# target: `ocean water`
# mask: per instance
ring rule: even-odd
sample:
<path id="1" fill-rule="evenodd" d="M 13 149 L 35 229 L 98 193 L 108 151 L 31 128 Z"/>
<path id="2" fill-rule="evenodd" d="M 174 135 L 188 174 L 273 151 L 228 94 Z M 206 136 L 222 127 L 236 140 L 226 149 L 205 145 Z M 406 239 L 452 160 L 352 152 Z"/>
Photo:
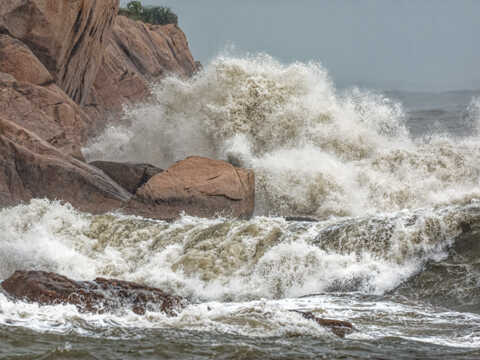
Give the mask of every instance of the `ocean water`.
<path id="1" fill-rule="evenodd" d="M 168 359 L 480 359 L 480 160 L 480 90 L 439 93 L 378 92 L 355 88 L 338 90 L 320 63 L 282 65 L 265 54 L 243 57 L 220 56 L 189 81 L 171 77 L 153 86 L 154 100 L 125 109 L 125 117 L 89 143 L 83 152 L 88 159 L 148 162 L 163 167 L 192 154 L 223 159 L 255 170 L 257 202 L 253 219 L 237 220 L 224 217 L 201 219 L 185 215 L 171 223 L 114 213 L 95 216 L 77 211 L 68 204 L 40 199 L 0 211 L 0 280 L 19 269 L 51 270 L 75 279 L 89 280 L 99 276 L 138 282 L 157 287 L 188 298 L 191 304 L 174 318 L 153 311 L 141 316 L 127 310 L 98 315 L 81 313 L 72 305 L 44 306 L 15 301 L 0 292 L 0 358 L 5 359 Z M 356 331 L 342 339 L 291 310 L 311 311 L 320 317 L 352 321 Z M 287 221 L 285 216 L 303 216 L 318 219 L 312 222 Z"/>

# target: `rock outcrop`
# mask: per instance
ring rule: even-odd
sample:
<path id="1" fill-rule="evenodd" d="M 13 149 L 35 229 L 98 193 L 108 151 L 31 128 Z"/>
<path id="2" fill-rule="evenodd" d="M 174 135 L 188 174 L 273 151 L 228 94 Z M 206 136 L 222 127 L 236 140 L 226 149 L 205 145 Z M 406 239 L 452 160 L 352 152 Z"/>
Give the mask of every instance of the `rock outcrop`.
<path id="1" fill-rule="evenodd" d="M 68 124 L 60 143 L 51 143 L 60 147 L 80 148 L 85 142 L 88 135 L 93 135 L 105 125 L 108 114 L 121 111 L 123 104 L 131 104 L 146 99 L 150 92 L 149 81 L 160 78 L 169 73 L 174 73 L 183 76 L 190 76 L 199 68 L 189 50 L 185 35 L 175 24 L 162 26 L 145 24 L 118 15 L 118 0 L 97 1 L 93 0 L 70 1 L 64 0 L 53 1 L 43 0 L 9 0 L 0 7 L 0 71 L 11 75 L 20 83 L 46 87 L 64 99 L 53 101 L 40 97 L 37 102 L 53 109 L 58 115 L 50 116 L 50 122 L 57 122 L 61 128 Z M 20 116 L 25 120 L 19 124 L 35 132 L 33 127 L 24 125 L 38 122 L 29 115 L 37 113 L 36 108 L 33 112 L 26 111 Z M 58 128 L 53 131 L 42 125 L 46 132 L 53 133 L 56 141 L 60 140 Z M 74 127 L 70 126 L 73 121 L 65 121 L 66 117 L 75 118 Z M 68 104 L 68 110 L 62 105 L 60 109 L 54 108 L 59 104 Z M 16 121 L 10 117 L 0 111 L 1 116 Z"/>
<path id="2" fill-rule="evenodd" d="M 2 288 L 11 296 L 16 299 L 39 303 L 44 305 L 67 304 L 73 304 L 81 311 L 98 313 L 109 312 L 117 310 L 128 309 L 140 315 L 144 315 L 147 310 L 160 311 L 172 316 L 179 310 L 186 305 L 186 301 L 180 297 L 168 294 L 159 289 L 140 285 L 135 283 L 111 279 L 97 278 L 93 281 L 75 281 L 63 276 L 53 273 L 38 271 L 16 271 L 12 276 L 1 283 Z"/>
<path id="3" fill-rule="evenodd" d="M 106 161 L 95 161 L 90 163 L 90 165 L 94 166 L 101 170 L 120 185 L 132 194 L 135 194 L 138 189 L 142 186 L 152 177 L 157 174 L 162 172 L 164 170 L 149 164 L 122 163 Z"/>
<path id="4" fill-rule="evenodd" d="M 217 213 L 248 218 L 253 212 L 254 183 L 252 171 L 236 168 L 225 162 L 195 157 L 179 162 L 165 172 L 150 165 L 140 164 L 136 165 L 104 162 L 96 163 L 102 170 L 63 153 L 30 131 L 13 122 L 0 118 L 0 206 L 10 206 L 36 198 L 44 198 L 67 201 L 80 210 L 96 214 L 117 210 L 164 220 L 174 220 L 182 212 L 192 215 L 211 217 Z M 136 198 L 132 195 L 140 185 Z"/>
<path id="5" fill-rule="evenodd" d="M 183 211 L 190 215 L 205 217 L 220 215 L 248 218 L 252 215 L 254 208 L 254 196 L 255 186 L 254 175 L 251 170 L 237 168 L 224 161 L 214 160 L 202 157 L 192 156 L 175 164 L 165 171 L 154 176 L 136 192 L 136 196 L 142 201 L 154 207 L 154 211 L 162 217 L 169 218 L 175 217 Z"/>

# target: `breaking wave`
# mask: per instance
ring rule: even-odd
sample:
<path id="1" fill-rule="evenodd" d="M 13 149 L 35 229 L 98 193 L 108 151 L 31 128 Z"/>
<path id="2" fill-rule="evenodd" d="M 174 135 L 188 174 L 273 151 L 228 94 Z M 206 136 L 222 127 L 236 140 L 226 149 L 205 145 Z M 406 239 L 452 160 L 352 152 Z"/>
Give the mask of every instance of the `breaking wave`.
<path id="1" fill-rule="evenodd" d="M 255 170 L 257 192 L 256 215 L 309 215 L 324 219 L 333 216 L 360 216 L 379 212 L 466 203 L 480 196 L 478 181 L 480 170 L 477 159 L 480 143 L 475 132 L 468 138 L 454 140 L 441 133 L 414 140 L 409 135 L 402 106 L 379 94 L 356 89 L 340 92 L 335 89 L 326 71 L 317 63 L 283 65 L 265 54 L 241 58 L 219 57 L 192 79 L 182 80 L 172 77 L 153 87 L 155 102 L 126 109 L 124 124 L 110 127 L 84 150 L 87 159 L 147 162 L 163 167 L 192 154 L 220 158 Z M 473 100 L 468 113 L 474 118 L 479 104 Z"/>
<path id="2" fill-rule="evenodd" d="M 464 206 L 452 206 L 431 210 L 403 211 L 366 217 L 346 218 L 340 221 L 307 222 L 287 221 L 283 218 L 257 217 L 250 220 L 212 219 L 208 220 L 185 216 L 173 223 L 164 222 L 117 214 L 93 215 L 77 212 L 71 206 L 45 200 L 33 200 L 30 204 L 2 210 L 0 215 L 0 251 L 3 259 L 0 270 L 0 278 L 6 278 L 18 269 L 31 269 L 57 272 L 76 279 L 92 279 L 99 276 L 138 282 L 161 288 L 197 301 L 246 301 L 264 298 L 271 299 L 293 298 L 322 292 L 359 292 L 364 294 L 381 295 L 388 293 L 423 270 L 427 264 L 448 259 L 453 245 L 466 248 L 460 236 L 472 235 L 480 223 L 480 205 L 476 203 Z M 464 284 L 468 285 L 467 275 L 476 276 L 476 271 L 465 275 Z M 469 250 L 462 250 L 461 255 L 465 257 Z M 439 287 L 431 286 L 437 292 Z"/>

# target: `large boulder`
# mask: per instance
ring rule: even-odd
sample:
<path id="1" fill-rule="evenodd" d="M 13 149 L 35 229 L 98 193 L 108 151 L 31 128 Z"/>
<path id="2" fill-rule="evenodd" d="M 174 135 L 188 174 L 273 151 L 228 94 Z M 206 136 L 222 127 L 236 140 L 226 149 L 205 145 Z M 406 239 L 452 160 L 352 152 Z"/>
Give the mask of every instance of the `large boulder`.
<path id="1" fill-rule="evenodd" d="M 44 198 L 67 201 L 80 210 L 95 213 L 102 213 L 120 208 L 130 200 L 131 194 L 129 193 L 98 169 L 63 153 L 28 130 L 10 121 L 0 118 L 0 207 L 14 205 L 35 198 Z"/>
<path id="2" fill-rule="evenodd" d="M 75 281 L 63 276 L 54 273 L 39 271 L 16 271 L 12 276 L 1 283 L 2 288 L 11 296 L 17 299 L 40 303 L 44 305 L 67 304 L 73 304 L 81 311 L 100 313 L 124 309 L 129 309 L 138 314 L 143 315 L 147 310 L 162 311 L 169 315 L 175 315 L 187 302 L 180 297 L 168 294 L 159 289 L 140 285 L 135 283 L 118 280 L 98 278 L 93 281 Z"/>
<path id="3" fill-rule="evenodd" d="M 0 33 L 7 34 L 21 41 L 28 46 L 53 77 L 56 83 L 76 102 L 81 105 L 85 100 L 95 80 L 98 69 L 102 61 L 105 46 L 118 11 L 119 0 L 79 0 L 75 1 L 59 0 L 3 0 L 0 9 Z"/>
<path id="4" fill-rule="evenodd" d="M 98 168 L 107 174 L 111 178 L 128 191 L 133 194 L 152 177 L 157 174 L 162 172 L 164 170 L 149 164 L 124 163 L 107 161 L 94 161 L 89 164 Z"/>
<path id="5" fill-rule="evenodd" d="M 114 28 L 105 50 L 105 55 L 86 106 L 87 111 L 95 118 L 104 118 L 107 111 L 121 111 L 124 104 L 131 104 L 144 100 L 150 93 L 149 81 L 158 79 L 170 73 L 186 77 L 190 76 L 198 70 L 199 65 L 194 60 L 190 52 L 187 40 L 181 29 L 177 26 L 172 24 L 163 26 L 146 24 L 138 21 L 134 21 L 123 16 L 117 16 Z"/>
<path id="6" fill-rule="evenodd" d="M 192 156 L 175 164 L 165 171 L 154 176 L 144 185 L 136 193 L 138 199 L 147 205 L 150 204 L 150 211 L 154 212 L 158 218 L 174 218 L 182 212 L 191 215 L 205 217 L 212 217 L 218 215 L 223 215 L 244 218 L 248 218 L 253 214 L 254 206 L 255 180 L 253 171 L 235 167 L 224 161 L 214 160 L 202 157 Z M 142 213 L 142 209 L 137 209 Z"/>

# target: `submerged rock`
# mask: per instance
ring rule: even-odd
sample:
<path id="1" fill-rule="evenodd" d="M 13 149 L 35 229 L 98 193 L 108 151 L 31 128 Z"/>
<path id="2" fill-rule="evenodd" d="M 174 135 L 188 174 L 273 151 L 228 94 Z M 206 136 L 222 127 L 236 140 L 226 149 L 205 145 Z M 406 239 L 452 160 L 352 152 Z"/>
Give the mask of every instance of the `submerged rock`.
<path id="1" fill-rule="evenodd" d="M 107 174 L 111 178 L 128 191 L 133 194 L 152 177 L 157 174 L 162 172 L 164 170 L 149 164 L 124 163 L 107 161 L 94 161 L 89 164 L 98 168 Z"/>
<path id="2" fill-rule="evenodd" d="M 97 278 L 93 281 L 75 281 L 57 274 L 41 271 L 16 271 L 12 276 L 1 283 L 2 288 L 11 296 L 17 299 L 40 303 L 44 305 L 65 304 L 74 304 L 80 311 L 100 313 L 127 308 L 140 315 L 144 315 L 147 310 L 161 311 L 172 316 L 186 305 L 186 301 L 181 297 L 168 294 L 159 289 L 145 286 L 130 282 L 110 279 Z"/>
<path id="3" fill-rule="evenodd" d="M 193 156 L 178 162 L 165 171 L 154 176 L 138 190 L 136 195 L 140 201 L 153 206 L 152 211 L 156 212 L 157 217 L 172 218 L 177 216 L 183 211 L 190 215 L 204 217 L 211 217 L 218 214 L 243 218 L 249 218 L 253 214 L 255 187 L 254 174 L 252 170 L 235 167 L 224 161 L 214 160 L 202 157 Z"/>
<path id="4" fill-rule="evenodd" d="M 316 317 L 313 313 L 309 312 L 305 312 L 293 310 L 293 311 L 302 315 L 306 319 L 315 321 L 321 326 L 328 328 L 336 335 L 343 338 L 348 334 L 353 333 L 353 324 L 347 321 L 336 320 L 330 319 L 325 319 Z"/>

